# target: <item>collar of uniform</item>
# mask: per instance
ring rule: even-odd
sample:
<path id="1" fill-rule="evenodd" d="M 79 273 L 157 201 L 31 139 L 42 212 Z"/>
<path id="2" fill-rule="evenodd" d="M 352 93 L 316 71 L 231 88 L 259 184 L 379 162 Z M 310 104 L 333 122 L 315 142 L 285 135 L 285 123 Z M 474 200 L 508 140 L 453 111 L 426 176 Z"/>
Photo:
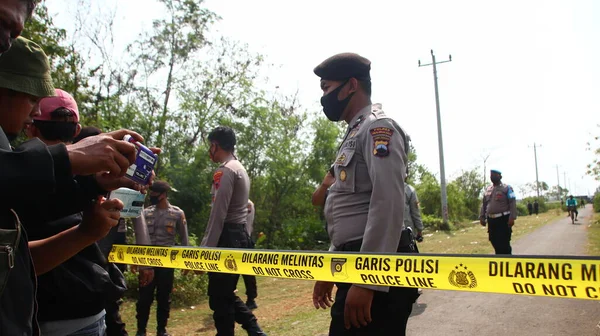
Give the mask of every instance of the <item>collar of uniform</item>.
<path id="1" fill-rule="evenodd" d="M 224 167 L 228 162 L 235 159 L 235 158 L 232 153 L 231 155 L 230 155 L 221 163 L 220 167 Z"/>
<path id="2" fill-rule="evenodd" d="M 165 208 L 159 208 L 158 206 L 154 206 L 156 211 L 168 210 L 171 206 L 170 201 L 169 203 L 167 199 L 167 207 Z"/>
<path id="3" fill-rule="evenodd" d="M 348 124 L 350 128 L 352 128 L 356 127 L 356 124 L 364 120 L 366 114 L 370 113 L 371 111 L 372 105 L 368 105 L 360 110 L 354 117 L 350 122 L 349 124 Z"/>

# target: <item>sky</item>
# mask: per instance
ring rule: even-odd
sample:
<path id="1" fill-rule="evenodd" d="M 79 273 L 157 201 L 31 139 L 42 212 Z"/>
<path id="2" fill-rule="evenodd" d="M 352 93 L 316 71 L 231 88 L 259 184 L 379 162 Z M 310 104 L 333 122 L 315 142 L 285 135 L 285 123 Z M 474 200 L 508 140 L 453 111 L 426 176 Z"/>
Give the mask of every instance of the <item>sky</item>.
<path id="1" fill-rule="evenodd" d="M 600 41 L 597 36 L 600 31 L 600 2 L 591 0 L 555 1 L 550 0 L 528 1 L 353 1 L 206 0 L 206 6 L 223 18 L 212 29 L 214 36 L 222 35 L 247 43 L 252 51 L 260 53 L 277 66 L 265 68 L 265 73 L 270 79 L 266 88 L 290 94 L 298 92 L 302 107 L 312 111 L 321 111 L 319 80 L 311 70 L 322 61 L 338 52 L 356 52 L 372 61 L 373 102 L 381 103 L 385 112 L 396 120 L 410 135 L 420 162 L 438 175 L 440 167 L 432 66 L 418 67 L 418 62 L 431 63 L 431 49 L 438 61 L 453 60 L 437 66 L 446 178 L 451 179 L 462 171 L 479 167 L 483 173 L 484 158 L 489 155 L 485 168 L 502 170 L 504 182 L 517 187 L 536 180 L 534 149 L 536 143 L 539 180 L 557 185 L 557 167 L 561 186 L 568 185 L 575 195 L 593 193 L 599 183 L 585 174 L 586 166 L 594 157 L 585 144 L 600 132 L 600 102 L 596 97 L 600 89 Z M 124 52 L 124 46 L 141 32 L 150 29 L 152 20 L 164 14 L 161 5 L 150 0 L 87 0 L 91 4 L 89 16 L 115 11 L 115 53 Z M 55 15 L 55 24 L 72 32 L 73 0 L 45 0 L 50 12 Z"/>

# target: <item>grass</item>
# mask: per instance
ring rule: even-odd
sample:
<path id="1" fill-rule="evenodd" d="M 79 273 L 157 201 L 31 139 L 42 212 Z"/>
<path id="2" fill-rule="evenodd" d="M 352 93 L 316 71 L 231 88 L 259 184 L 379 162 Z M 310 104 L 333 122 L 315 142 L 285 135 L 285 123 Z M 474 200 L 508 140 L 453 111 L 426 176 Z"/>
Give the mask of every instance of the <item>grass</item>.
<path id="1" fill-rule="evenodd" d="M 591 256 L 600 256 L 600 221 L 599 217 L 597 213 L 592 213 L 589 223 L 588 228 L 588 236 L 587 234 L 588 241 L 587 250 L 587 254 Z"/>
<path id="2" fill-rule="evenodd" d="M 318 336 L 327 335 L 329 322 L 329 311 L 317 310 L 312 306 L 312 295 L 313 281 L 306 281 L 258 277 L 258 284 L 259 296 L 257 300 L 259 307 L 255 312 L 261 326 L 270 336 Z M 456 231 L 448 232 L 425 232 L 425 241 L 419 245 L 420 251 L 426 253 L 491 254 L 493 250 L 487 239 L 487 230 L 478 223 L 462 224 Z M 173 336 L 203 335 L 215 335 L 216 331 L 213 326 L 212 313 L 205 298 L 199 298 L 203 301 L 196 306 L 183 309 L 172 309 L 168 330 Z M 552 211 L 542 214 L 538 217 L 532 216 L 521 217 L 517 220 L 513 229 L 513 239 L 517 239 L 554 220 L 563 216 L 562 212 Z M 128 325 L 129 334 L 135 334 L 135 302 L 129 301 L 122 304 L 122 318 Z M 590 235 L 594 240 L 595 256 L 600 252 L 600 224 L 596 223 L 590 230 Z M 155 335 L 156 321 L 155 305 L 153 305 L 148 331 L 148 335 Z M 243 282 L 240 278 L 238 290 L 240 297 L 245 300 Z M 245 335 L 245 331 L 238 325 L 236 329 L 236 334 Z"/>

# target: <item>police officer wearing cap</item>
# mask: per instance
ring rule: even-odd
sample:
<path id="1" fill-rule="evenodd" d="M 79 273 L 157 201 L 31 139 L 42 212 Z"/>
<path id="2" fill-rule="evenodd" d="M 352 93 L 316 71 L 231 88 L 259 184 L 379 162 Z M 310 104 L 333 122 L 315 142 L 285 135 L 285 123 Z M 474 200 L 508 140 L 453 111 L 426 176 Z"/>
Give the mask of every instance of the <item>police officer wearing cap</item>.
<path id="1" fill-rule="evenodd" d="M 512 232 L 512 227 L 517 217 L 516 201 L 516 197 L 512 187 L 501 182 L 502 176 L 500 171 L 496 170 L 490 170 L 490 178 L 493 184 L 486 189 L 484 195 L 480 215 L 480 223 L 485 227 L 487 219 L 489 239 L 493 246 L 496 254 L 512 254 L 512 249 L 510 243 Z"/>
<path id="2" fill-rule="evenodd" d="M 171 205 L 168 200 L 168 192 L 173 189 L 166 181 L 155 181 L 150 188 L 149 197 L 152 205 L 144 209 L 141 216 L 135 219 L 136 223 L 140 221 L 145 222 L 151 241 L 151 245 L 158 246 L 174 246 L 177 232 L 183 246 L 189 246 L 187 224 L 184 212 L 178 207 Z M 137 313 L 137 336 L 145 336 L 151 306 L 154 299 L 154 292 L 156 288 L 157 308 L 157 336 L 168 336 L 166 328 L 170 310 L 170 297 L 173 287 L 174 269 L 168 268 L 154 267 L 154 279 L 148 283 L 140 282 L 139 297 L 136 307 Z"/>
<path id="3" fill-rule="evenodd" d="M 413 252 L 412 245 L 401 241 L 404 225 L 405 192 L 404 182 L 406 171 L 408 137 L 399 125 L 381 110 L 380 105 L 371 103 L 370 61 L 356 54 L 346 53 L 330 57 L 314 69 L 314 73 L 321 78 L 320 82 L 323 93 L 321 101 L 325 115 L 333 122 L 344 120 L 348 125 L 343 141 L 339 147 L 334 166 L 335 183 L 330 187 L 325 206 L 325 212 L 331 244 L 330 251 L 349 251 L 371 253 Z M 328 335 L 405 335 L 406 325 L 412 309 L 412 305 L 418 296 L 416 288 L 389 287 L 378 284 L 356 284 L 336 283 L 337 291 L 331 312 L 332 319 Z M 313 293 L 313 303 L 317 309 L 331 307 L 332 283 L 317 281 Z"/>

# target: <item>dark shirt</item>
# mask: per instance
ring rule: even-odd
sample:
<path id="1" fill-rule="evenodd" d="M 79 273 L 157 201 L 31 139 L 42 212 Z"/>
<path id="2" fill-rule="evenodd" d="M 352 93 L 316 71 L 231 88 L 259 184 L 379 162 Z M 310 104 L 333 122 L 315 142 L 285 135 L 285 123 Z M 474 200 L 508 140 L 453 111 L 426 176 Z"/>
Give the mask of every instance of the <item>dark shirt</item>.
<path id="1" fill-rule="evenodd" d="M 103 193 L 92 177 L 73 178 L 67 151 L 64 145 L 47 146 L 37 139 L 26 142 L 13 151 L 5 134 L 0 127 L 0 185 L 3 191 L 0 195 L 0 228 L 14 228 L 10 209 L 14 209 L 24 223 L 31 225 L 41 225 L 51 220 L 82 211 L 94 197 Z M 35 316 L 36 304 L 35 297 L 36 279 L 28 247 L 27 232 L 23 231 L 15 257 L 15 263 L 8 276 L 6 286 L 0 295 L 0 336 L 39 335 L 39 330 Z M 27 229 L 27 225 L 22 226 Z"/>

